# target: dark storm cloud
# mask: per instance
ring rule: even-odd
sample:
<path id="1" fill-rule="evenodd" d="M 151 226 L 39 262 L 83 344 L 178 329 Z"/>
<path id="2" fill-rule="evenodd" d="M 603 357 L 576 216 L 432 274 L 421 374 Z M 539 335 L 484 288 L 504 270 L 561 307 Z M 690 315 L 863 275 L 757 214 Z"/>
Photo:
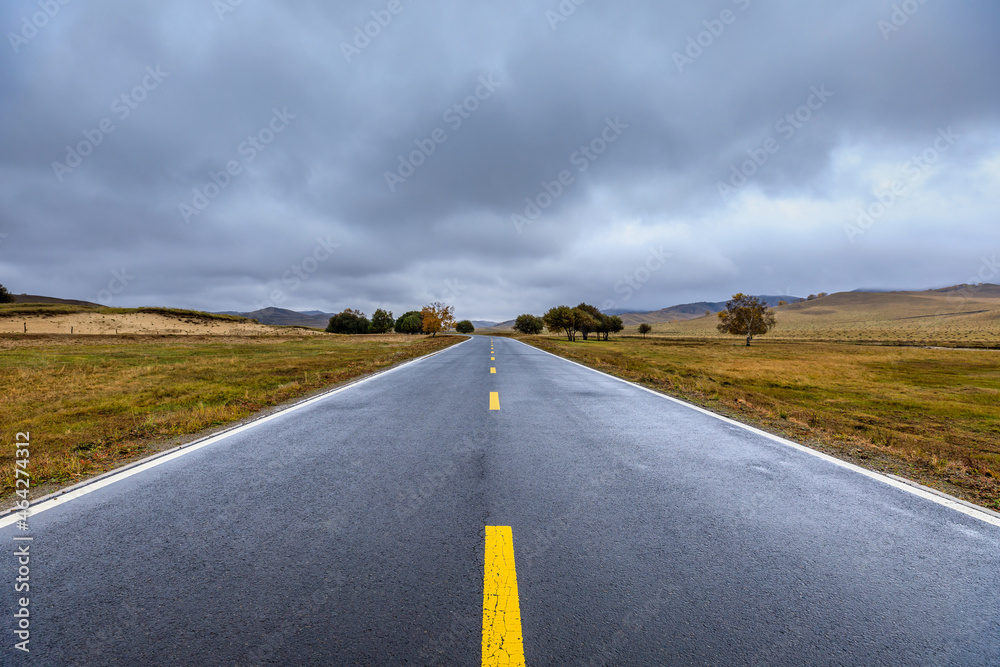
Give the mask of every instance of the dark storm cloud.
<path id="1" fill-rule="evenodd" d="M 11 2 L 0 11 L 6 41 L 0 107 L 0 281 L 13 290 L 95 300 L 123 270 L 127 285 L 112 296 L 116 305 L 164 304 L 212 309 L 250 309 L 269 302 L 291 308 L 413 308 L 436 298 L 454 303 L 462 316 L 503 318 L 566 301 L 652 309 L 685 300 L 720 299 L 735 291 L 804 293 L 861 287 L 923 287 L 967 280 L 990 248 L 1000 170 L 998 119 L 1000 52 L 994 33 L 1000 9 L 984 2 L 845 2 L 819 6 L 742 0 L 707 3 L 514 2 L 488 8 L 453 2 L 350 3 L 193 1 L 175 3 Z M 849 229 L 895 180 L 906 187 L 859 235 Z M 942 129 L 959 137 L 910 179 L 903 164 L 933 149 Z"/>

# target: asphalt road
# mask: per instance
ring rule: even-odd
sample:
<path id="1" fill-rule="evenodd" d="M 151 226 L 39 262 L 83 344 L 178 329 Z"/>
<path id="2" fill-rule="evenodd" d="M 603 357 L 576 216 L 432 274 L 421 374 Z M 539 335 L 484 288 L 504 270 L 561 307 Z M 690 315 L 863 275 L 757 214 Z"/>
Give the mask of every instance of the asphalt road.
<path id="1" fill-rule="evenodd" d="M 0 578 L 6 607 L 2 664 L 75 665 L 476 665 L 481 658 L 485 526 L 512 527 L 526 664 L 530 665 L 1000 665 L 1000 528 L 777 441 L 509 340 L 496 338 L 495 362 L 490 360 L 490 338 L 477 337 L 441 353 L 394 370 L 30 517 L 30 531 L 0 528 Z M 30 654 L 14 649 L 17 567 L 14 537 L 30 537 Z M 498 392 L 499 410 L 490 410 L 489 392 Z"/>

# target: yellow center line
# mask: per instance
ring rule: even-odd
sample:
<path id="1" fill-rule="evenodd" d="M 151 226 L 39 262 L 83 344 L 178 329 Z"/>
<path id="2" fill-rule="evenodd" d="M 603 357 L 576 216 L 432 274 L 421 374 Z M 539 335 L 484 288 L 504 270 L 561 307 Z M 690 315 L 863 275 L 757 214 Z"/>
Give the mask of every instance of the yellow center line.
<path id="1" fill-rule="evenodd" d="M 493 374 L 497 373 L 496 372 L 496 368 L 495 367 L 491 367 L 490 369 L 490 373 Z"/>
<path id="2" fill-rule="evenodd" d="M 482 667 L 524 667 L 525 663 L 512 534 L 512 528 L 508 526 L 486 526 L 483 604 Z"/>
<path id="3" fill-rule="evenodd" d="M 495 357 L 493 356 L 491 356 L 491 360 L 495 361 Z"/>
<path id="4" fill-rule="evenodd" d="M 498 392 L 490 392 L 489 401 L 489 410 L 498 410 L 500 409 Z"/>

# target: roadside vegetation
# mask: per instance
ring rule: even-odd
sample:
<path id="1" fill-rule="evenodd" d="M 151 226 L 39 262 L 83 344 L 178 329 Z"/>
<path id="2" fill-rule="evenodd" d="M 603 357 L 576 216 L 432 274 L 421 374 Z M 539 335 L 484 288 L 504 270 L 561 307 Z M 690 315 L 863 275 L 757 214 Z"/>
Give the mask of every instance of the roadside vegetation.
<path id="1" fill-rule="evenodd" d="M 260 411 L 460 342 L 461 338 L 395 335 L 363 336 L 284 335 L 280 336 L 178 336 L 124 335 L 120 336 L 20 335 L 0 335 L 0 418 L 7 442 L 13 442 L 15 432 L 31 431 L 31 469 L 33 497 L 113 468 L 138 457 L 172 446 L 208 429 L 231 424 Z M 0 449 L 0 500 L 12 497 L 14 486 L 13 448 Z"/>
<path id="2" fill-rule="evenodd" d="M 621 318 L 603 313 L 594 306 L 582 302 L 575 308 L 564 305 L 553 307 L 540 318 L 527 314 L 518 317 L 515 323 L 515 329 L 527 333 L 536 329 L 539 321 L 552 333 L 565 335 L 570 342 L 574 342 L 579 334 L 586 341 L 591 334 L 596 334 L 597 338 L 607 340 L 610 334 L 622 331 L 624 327 Z"/>
<path id="3" fill-rule="evenodd" d="M 420 311 L 409 311 L 394 321 L 392 311 L 377 309 L 370 321 L 363 312 L 349 308 L 331 317 L 325 330 L 329 333 L 352 334 L 383 334 L 393 330 L 397 333 L 410 334 L 429 334 L 433 336 L 442 331 L 446 331 L 455 326 L 453 308 L 437 301 L 426 306 Z"/>

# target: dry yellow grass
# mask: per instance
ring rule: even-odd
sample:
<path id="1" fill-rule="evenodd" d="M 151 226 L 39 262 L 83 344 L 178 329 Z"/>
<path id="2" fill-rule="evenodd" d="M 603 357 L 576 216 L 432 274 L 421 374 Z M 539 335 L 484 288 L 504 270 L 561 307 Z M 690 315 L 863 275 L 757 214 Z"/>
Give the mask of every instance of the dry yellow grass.
<path id="1" fill-rule="evenodd" d="M 128 309 L 62 305 L 58 304 L 2 304 L 0 308 L 0 334 L 7 333 L 95 335 L 126 334 L 175 335 L 221 335 L 225 336 L 254 335 L 300 335 L 307 330 L 297 327 L 279 327 L 264 325 L 239 317 L 163 308 Z"/>

